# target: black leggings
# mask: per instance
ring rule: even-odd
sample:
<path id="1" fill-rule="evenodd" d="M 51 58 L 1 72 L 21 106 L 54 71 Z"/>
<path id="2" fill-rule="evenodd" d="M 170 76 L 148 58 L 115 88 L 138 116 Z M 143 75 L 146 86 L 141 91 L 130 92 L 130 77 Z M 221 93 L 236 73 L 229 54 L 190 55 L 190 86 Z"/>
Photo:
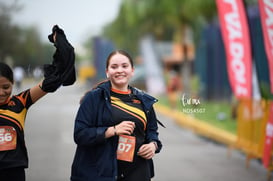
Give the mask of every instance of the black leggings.
<path id="1" fill-rule="evenodd" d="M 22 167 L 15 167 L 17 168 L 12 168 L 4 169 L 0 170 L 0 181 L 25 181 L 25 169 Z"/>
<path id="2" fill-rule="evenodd" d="M 130 164 L 126 162 L 120 161 L 118 161 L 118 177 L 117 181 L 151 181 L 151 173 L 150 166 L 148 160 L 138 157 L 133 164 Z"/>

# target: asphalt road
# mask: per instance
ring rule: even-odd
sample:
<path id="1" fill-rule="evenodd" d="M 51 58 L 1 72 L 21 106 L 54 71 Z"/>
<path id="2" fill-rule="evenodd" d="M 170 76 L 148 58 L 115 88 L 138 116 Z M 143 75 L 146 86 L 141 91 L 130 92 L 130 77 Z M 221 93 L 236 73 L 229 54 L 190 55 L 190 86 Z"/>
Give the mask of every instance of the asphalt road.
<path id="1" fill-rule="evenodd" d="M 165 124 L 167 128 L 159 127 L 160 137 L 163 143 L 163 148 L 161 152 L 154 157 L 156 177 L 152 181 L 266 181 L 266 171 L 257 160 L 252 160 L 248 169 L 245 165 L 245 155 L 233 149 L 230 157 L 227 156 L 227 148 L 223 145 L 214 143 L 178 126 L 170 119 L 162 115 L 158 114 L 158 118 Z M 75 149 L 75 145 L 73 141 L 73 133 L 74 119 L 79 105 L 79 101 L 81 97 L 88 88 L 77 84 L 70 87 L 62 87 L 56 93 L 47 95 L 30 108 L 26 119 L 25 134 L 30 163 L 26 173 L 27 181 L 68 181 L 70 176 L 70 171 Z"/>

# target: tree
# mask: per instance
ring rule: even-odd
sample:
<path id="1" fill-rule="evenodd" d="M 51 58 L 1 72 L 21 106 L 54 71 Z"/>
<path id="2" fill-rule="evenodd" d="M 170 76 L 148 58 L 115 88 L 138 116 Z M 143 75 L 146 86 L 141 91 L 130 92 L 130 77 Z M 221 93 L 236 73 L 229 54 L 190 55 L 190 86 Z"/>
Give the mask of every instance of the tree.
<path id="1" fill-rule="evenodd" d="M 19 38 L 18 37 L 19 33 L 18 32 L 20 31 L 18 27 L 14 25 L 11 24 L 11 14 L 17 11 L 18 9 L 16 2 L 15 2 L 10 5 L 7 5 L 3 3 L 5 2 L 0 2 L 0 40 L 1 38 L 0 45 L 0 60 L 3 60 L 8 56 L 12 54 L 16 51 L 16 45 Z"/>
<path id="2" fill-rule="evenodd" d="M 12 16 L 17 12 L 22 9 L 21 4 L 20 6 L 16 0 L 8 4 L 6 1 L 5 3 L 0 1 L 0 40 L 1 38 L 0 45 L 0 61 L 4 61 L 8 58 L 11 58 L 13 60 L 13 64 L 23 66 L 28 68 L 30 64 L 33 67 L 43 64 L 48 63 L 52 61 L 52 56 L 54 49 L 54 47 L 48 43 L 44 45 L 40 39 L 40 35 L 36 27 L 32 26 L 23 28 L 15 24 L 12 24 Z"/>
<path id="3" fill-rule="evenodd" d="M 186 27 L 189 27 L 193 30 L 195 40 L 197 41 L 200 27 L 214 19 L 217 14 L 215 0 L 144 0 L 124 0 L 122 4 L 118 15 L 116 19 L 105 27 L 104 31 L 104 35 L 115 42 L 118 47 L 126 48 L 136 53 L 138 46 L 137 48 L 138 41 L 142 36 L 148 33 L 153 35 L 158 40 L 178 41 L 176 39 L 181 39 Z M 246 4 L 249 5 L 257 4 L 257 0 L 245 0 Z"/>

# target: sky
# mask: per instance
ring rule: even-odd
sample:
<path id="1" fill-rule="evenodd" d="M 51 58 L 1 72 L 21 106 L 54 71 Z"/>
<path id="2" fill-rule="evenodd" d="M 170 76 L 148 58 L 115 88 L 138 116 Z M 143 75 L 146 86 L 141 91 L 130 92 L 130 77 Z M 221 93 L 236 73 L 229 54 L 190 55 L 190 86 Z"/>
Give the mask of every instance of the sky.
<path id="1" fill-rule="evenodd" d="M 13 18 L 14 22 L 24 26 L 36 26 L 41 34 L 41 39 L 44 41 L 48 41 L 47 37 L 51 32 L 53 25 L 57 24 L 64 30 L 68 40 L 74 45 L 79 45 L 92 35 L 97 35 L 102 29 L 105 25 L 115 19 L 118 14 L 119 8 L 122 0 L 55 0 L 17 0 L 19 4 L 23 6 L 22 10 L 14 14 Z"/>

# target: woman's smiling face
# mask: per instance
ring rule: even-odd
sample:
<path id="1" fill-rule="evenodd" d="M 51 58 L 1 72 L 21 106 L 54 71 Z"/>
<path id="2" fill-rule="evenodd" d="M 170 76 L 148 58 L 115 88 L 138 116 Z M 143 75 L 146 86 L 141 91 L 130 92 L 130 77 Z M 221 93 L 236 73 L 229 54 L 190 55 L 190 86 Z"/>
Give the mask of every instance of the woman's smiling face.
<path id="1" fill-rule="evenodd" d="M 8 99 L 10 96 L 12 92 L 12 82 L 11 82 L 6 78 L 2 76 L 0 78 L 0 105 L 5 103 Z"/>
<path id="2" fill-rule="evenodd" d="M 113 88 L 125 91 L 127 90 L 130 78 L 132 77 L 134 73 L 134 69 L 131 64 L 129 58 L 122 54 L 116 53 L 118 54 L 115 54 L 110 58 L 108 68 L 107 66 L 106 72 L 107 76 L 111 82 Z"/>

